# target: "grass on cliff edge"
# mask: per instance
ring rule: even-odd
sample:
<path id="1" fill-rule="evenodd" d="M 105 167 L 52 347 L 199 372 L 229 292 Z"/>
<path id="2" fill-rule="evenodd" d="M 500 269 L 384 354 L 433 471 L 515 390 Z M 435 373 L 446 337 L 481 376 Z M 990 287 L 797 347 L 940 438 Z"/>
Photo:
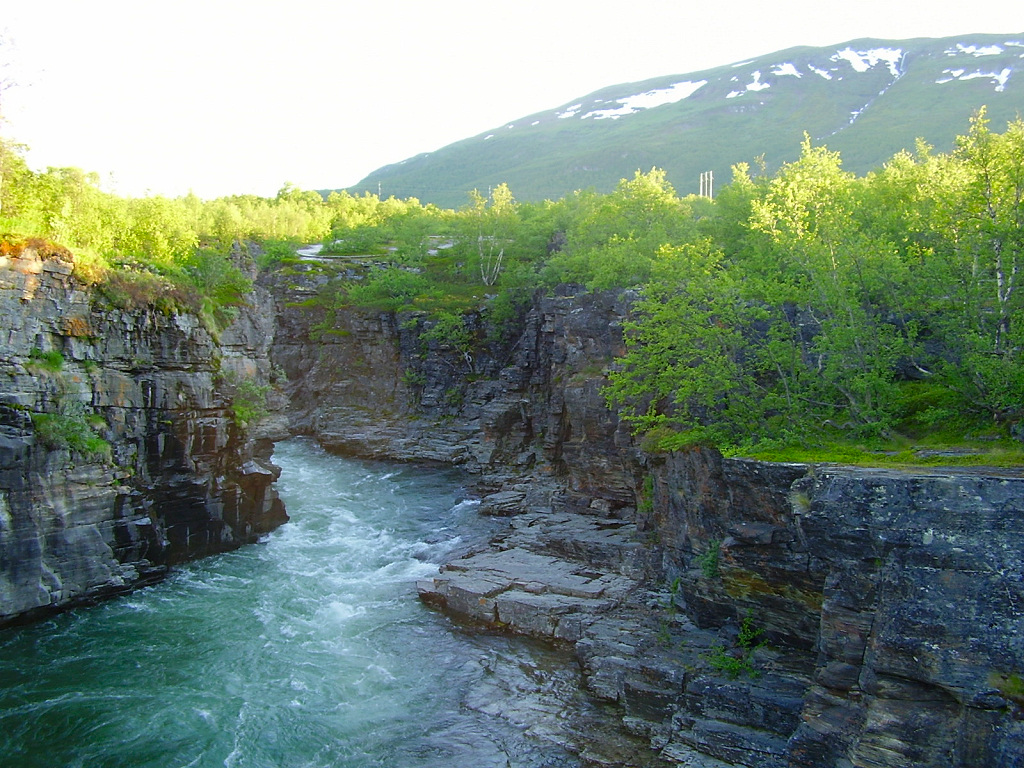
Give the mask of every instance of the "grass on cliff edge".
<path id="1" fill-rule="evenodd" d="M 689 431 L 677 431 L 664 426 L 644 434 L 641 445 L 648 452 L 665 452 L 702 444 L 716 447 L 725 456 L 783 463 L 831 463 L 867 467 L 912 468 L 935 467 L 965 467 L 1024 468 L 1024 422 L 997 423 L 982 413 L 969 411 L 943 387 L 922 382 L 902 382 L 897 384 L 901 406 L 892 426 L 873 437 L 856 436 L 832 423 L 794 425 L 794 430 L 782 425 L 762 425 L 765 434 L 740 440 L 733 439 L 717 440 L 713 428 L 699 427 Z"/>
<path id="2" fill-rule="evenodd" d="M 922 467 L 981 467 L 1024 468 L 1024 448 L 1007 445 L 991 445 L 983 447 L 968 447 L 961 444 L 956 446 L 938 447 L 915 446 L 900 448 L 894 445 L 891 449 L 879 448 L 872 449 L 856 445 L 835 445 L 816 448 L 791 446 L 783 448 L 747 451 L 723 451 L 723 455 L 786 463 L 836 463 L 855 466 L 903 468 Z"/>
<path id="3" fill-rule="evenodd" d="M 918 467 L 979 467 L 1024 468 L 1024 443 L 1008 437 L 981 432 L 953 436 L 945 432 L 923 435 L 892 434 L 887 440 L 877 440 L 870 443 L 830 435 L 819 441 L 800 443 L 762 443 L 754 445 L 718 445 L 693 432 L 673 432 L 666 430 L 654 430 L 642 439 L 643 450 L 654 453 L 678 450 L 695 445 L 715 446 L 725 456 L 733 458 L 747 458 L 780 463 L 831 463 L 867 467 L 911 468 Z"/>

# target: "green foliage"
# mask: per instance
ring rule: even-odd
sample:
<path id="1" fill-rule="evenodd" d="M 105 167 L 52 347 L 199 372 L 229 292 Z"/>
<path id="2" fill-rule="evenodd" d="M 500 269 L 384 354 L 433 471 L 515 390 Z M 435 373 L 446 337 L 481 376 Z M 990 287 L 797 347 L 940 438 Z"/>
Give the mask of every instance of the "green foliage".
<path id="1" fill-rule="evenodd" d="M 661 248 L 652 266 L 656 278 L 642 289 L 640 301 L 635 305 L 635 318 L 626 324 L 628 350 L 619 370 L 612 372 L 605 393 L 611 405 L 621 406 L 626 419 L 644 432 L 668 423 L 688 431 L 715 423 L 734 425 L 739 429 L 757 412 L 751 413 L 749 376 L 740 365 L 740 353 L 745 342 L 739 332 L 739 309 L 731 279 L 722 269 L 722 254 L 706 242 Z"/>
<path id="2" fill-rule="evenodd" d="M 765 641 L 759 638 L 765 633 L 763 629 L 754 626 L 752 610 L 748 610 L 742 621 L 735 646 L 728 650 L 721 644 L 713 645 L 710 654 L 704 657 L 712 667 L 721 672 L 732 680 L 744 674 L 755 678 L 759 673 L 753 668 L 753 657 L 756 650 L 766 645 Z"/>
<path id="3" fill-rule="evenodd" d="M 230 408 L 234 423 L 241 429 L 245 429 L 250 425 L 265 417 L 269 412 L 267 405 L 267 396 L 271 388 L 269 385 L 261 385 L 249 379 L 244 379 L 235 384 L 235 389 Z"/>
<path id="4" fill-rule="evenodd" d="M 52 350 L 44 352 L 38 348 L 34 348 L 30 351 L 29 358 L 29 366 L 51 373 L 57 373 L 61 371 L 64 365 L 65 361 L 63 354 L 56 350 Z"/>
<path id="5" fill-rule="evenodd" d="M 662 170 L 656 168 L 645 174 L 638 171 L 631 180 L 622 180 L 613 194 L 600 198 L 588 198 L 567 232 L 566 249 L 552 257 L 545 269 L 545 276 L 548 283 L 568 282 L 581 283 L 594 290 L 640 286 L 650 278 L 657 256 L 662 249 L 685 241 L 694 233 L 690 207 L 678 198 Z"/>
<path id="6" fill-rule="evenodd" d="M 403 372 L 402 381 L 408 386 L 414 388 L 419 388 L 424 386 L 426 382 L 426 378 L 424 374 L 418 371 L 411 369 L 407 369 Z"/>
<path id="7" fill-rule="evenodd" d="M 638 498 L 637 503 L 637 511 L 642 515 L 648 515 L 653 511 L 654 503 L 654 479 L 653 475 L 648 474 L 644 478 Z"/>
<path id="8" fill-rule="evenodd" d="M 721 541 L 717 539 L 708 540 L 707 550 L 703 553 L 695 557 L 694 560 L 700 568 L 703 575 L 707 580 L 719 577 L 719 562 Z"/>
<path id="9" fill-rule="evenodd" d="M 284 265 L 300 262 L 296 252 L 301 246 L 301 241 L 296 238 L 272 238 L 262 242 L 260 251 L 255 258 L 256 265 L 260 270 L 269 271 Z"/>
<path id="10" fill-rule="evenodd" d="M 1017 284 L 1024 243 L 1024 123 L 1015 120 L 1001 137 L 990 133 L 981 114 L 950 156 L 933 156 L 923 145 L 916 156 L 901 154 L 881 171 L 859 179 L 842 170 L 838 154 L 804 141 L 802 156 L 769 179 L 753 180 L 743 167 L 714 209 L 704 211 L 698 227 L 708 238 L 660 248 L 626 329 L 627 352 L 605 393 L 639 432 L 653 436 L 644 443 L 661 451 L 710 442 L 728 451 L 751 452 L 775 448 L 861 442 L 868 446 L 895 441 L 901 433 L 921 437 L 940 429 L 970 431 L 986 417 L 1003 438 L 1024 431 L 1024 305 Z M 907 397 L 914 380 L 920 382 L 918 397 Z"/>
<path id="11" fill-rule="evenodd" d="M 1024 706 L 1024 678 L 1019 674 L 1013 673 L 1003 674 L 992 672 L 989 676 L 989 683 L 1000 692 L 1002 696 L 1020 706 Z"/>
<path id="12" fill-rule="evenodd" d="M 374 268 L 362 281 L 348 283 L 346 287 L 346 301 L 353 306 L 381 311 L 396 311 L 406 308 L 415 308 L 415 302 L 428 296 L 432 293 L 430 281 L 422 275 L 400 267 Z"/>
<path id="13" fill-rule="evenodd" d="M 470 372 L 475 372 L 473 357 L 474 338 L 463 315 L 451 312 L 440 312 L 432 322 L 429 329 L 420 334 L 420 340 L 429 343 L 433 344 L 442 349 L 453 350 L 461 356 Z"/>
<path id="14" fill-rule="evenodd" d="M 234 317 L 236 308 L 244 302 L 244 296 L 252 290 L 252 283 L 232 261 L 229 254 L 220 249 L 208 248 L 198 248 L 187 257 L 181 260 L 181 265 L 186 277 L 202 300 L 198 313 L 204 318 L 208 327 L 214 330 L 227 326 Z"/>
<path id="15" fill-rule="evenodd" d="M 117 306 L 127 308 L 153 306 L 165 311 L 191 311 L 201 314 L 213 331 L 227 322 L 251 285 L 231 256 L 244 257 L 245 249 L 235 247 L 242 240 L 268 240 L 268 264 L 285 257 L 280 243 L 287 238 L 292 245 L 325 237 L 333 212 L 319 195 L 285 186 L 274 200 L 242 195 L 205 202 L 192 195 L 172 199 L 160 196 L 124 198 L 100 190 L 98 177 L 75 168 L 51 168 L 39 173 L 29 170 L 21 155 L 23 149 L 0 139 L 0 230 L 9 244 L 31 237 L 38 243 L 58 243 L 81 280 L 98 286 L 100 294 Z M 45 257 L 57 255 L 54 249 L 40 254 Z"/>
<path id="16" fill-rule="evenodd" d="M 625 354 L 611 368 L 604 394 L 652 450 L 664 451 L 711 443 L 728 453 L 808 451 L 832 445 L 834 454 L 870 455 L 884 444 L 902 458 L 911 441 L 961 441 L 973 434 L 1004 444 L 1024 436 L 1024 301 L 1019 286 L 1024 240 L 1024 121 L 1014 120 L 1003 134 L 992 133 L 982 112 L 948 154 L 936 154 L 923 142 L 863 178 L 845 171 L 838 153 L 805 139 L 796 158 L 769 174 L 762 162 L 757 176 L 743 163 L 715 200 L 679 197 L 661 168 L 622 179 L 612 193 L 579 192 L 554 202 L 520 203 L 506 184 L 490 184 L 455 211 L 371 194 L 332 193 L 327 198 L 286 185 L 273 200 L 248 196 L 121 199 L 100 190 L 94 176 L 70 168 L 31 172 L 11 144 L 0 145 L 3 184 L 0 229 L 18 236 L 0 240 L 0 252 L 13 254 L 27 235 L 50 238 L 47 254 L 64 258 L 54 239 L 75 249 L 75 270 L 115 306 L 197 312 L 213 333 L 230 321 L 250 288 L 249 248 L 238 241 L 264 240 L 257 263 L 268 270 L 297 261 L 298 244 L 323 239 L 328 257 L 317 267 L 328 279 L 308 305 L 323 313 L 318 333 L 337 333 L 337 313 L 353 306 L 383 312 L 413 311 L 423 344 L 458 354 L 474 376 L 482 347 L 512 339 L 535 292 L 568 282 L 637 296 L 625 326 Z"/>
<path id="17" fill-rule="evenodd" d="M 89 414 L 84 404 L 76 400 L 64 398 L 57 413 L 35 413 L 31 416 L 34 430 L 43 443 L 52 449 L 65 449 L 91 457 L 109 458 L 111 448 L 109 444 L 97 434 L 97 430 L 106 425 L 101 419 Z"/>

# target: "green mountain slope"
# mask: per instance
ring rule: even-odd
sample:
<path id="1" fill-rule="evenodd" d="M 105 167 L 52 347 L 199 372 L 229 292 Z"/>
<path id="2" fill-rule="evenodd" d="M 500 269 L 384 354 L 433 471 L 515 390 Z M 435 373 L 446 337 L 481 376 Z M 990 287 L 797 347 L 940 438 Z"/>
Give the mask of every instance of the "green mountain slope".
<path id="1" fill-rule="evenodd" d="M 378 169 L 348 191 L 373 191 L 454 208 L 465 203 L 467 191 L 508 183 L 518 200 L 555 199 L 580 188 L 610 191 L 618 180 L 654 166 L 662 167 L 681 194 L 698 192 L 700 174 L 711 170 L 717 185 L 730 181 L 732 165 L 762 157 L 769 171 L 797 157 L 803 134 L 842 153 L 846 169 L 862 173 L 881 164 L 902 148 L 912 149 L 919 136 L 941 151 L 950 150 L 954 137 L 967 131 L 969 117 L 984 104 L 997 132 L 1024 110 L 1024 34 L 1016 35 L 966 35 L 954 38 L 893 41 L 862 39 L 827 48 L 800 47 L 696 73 L 669 76 L 606 88 L 555 109 L 538 112 L 463 141 Z"/>

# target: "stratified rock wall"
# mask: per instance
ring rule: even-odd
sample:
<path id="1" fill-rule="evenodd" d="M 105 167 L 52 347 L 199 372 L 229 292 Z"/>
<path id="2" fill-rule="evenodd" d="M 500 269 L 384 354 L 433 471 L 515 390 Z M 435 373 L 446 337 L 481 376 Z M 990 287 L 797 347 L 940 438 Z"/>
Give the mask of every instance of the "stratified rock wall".
<path id="1" fill-rule="evenodd" d="M 954 469 L 910 472 L 833 466 L 781 465 L 724 459 L 714 450 L 695 449 L 670 455 L 656 469 L 654 508 L 640 524 L 659 538 L 666 572 L 677 575 L 682 609 L 701 626 L 715 629 L 749 616 L 774 649 L 805 650 L 813 661 L 813 674 L 803 692 L 799 726 L 790 735 L 783 758 L 788 766 L 1024 766 L 1024 689 L 1024 474 Z M 702 749 L 725 758 L 736 734 L 728 729 L 707 729 Z M 693 745 L 692 722 L 678 713 L 699 710 L 681 696 L 672 738 Z"/>
<path id="2" fill-rule="evenodd" d="M 265 383 L 271 371 L 267 352 L 274 332 L 273 315 L 257 307 L 243 308 L 236 323 L 215 341 L 195 316 L 142 309 L 131 311 L 100 307 L 88 289 L 73 277 L 71 264 L 59 258 L 42 258 L 30 247 L 19 255 L 0 258 L 0 625 L 116 594 L 160 578 L 170 564 L 251 543 L 287 518 L 272 486 L 277 471 L 235 427 L 223 395 L 224 383 L 246 379 Z M 110 450 L 78 451 L 51 437 L 46 440 L 32 416 L 60 416 L 65 432 L 73 427 L 106 440 Z M 267 301 L 257 292 L 252 301 Z"/>

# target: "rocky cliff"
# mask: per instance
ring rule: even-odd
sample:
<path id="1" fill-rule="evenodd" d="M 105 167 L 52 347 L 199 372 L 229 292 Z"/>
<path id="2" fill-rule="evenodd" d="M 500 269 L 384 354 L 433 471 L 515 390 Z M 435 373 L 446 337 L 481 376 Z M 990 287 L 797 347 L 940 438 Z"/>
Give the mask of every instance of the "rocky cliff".
<path id="1" fill-rule="evenodd" d="M 536 301 L 505 348 L 478 349 L 472 373 L 452 350 L 418 344 L 415 317 L 349 314 L 329 319 L 302 305 L 302 292 L 280 305 L 285 331 L 273 355 L 289 374 L 296 429 L 311 431 L 340 450 L 403 459 L 430 459 L 459 464 L 480 475 L 484 512 L 509 516 L 509 528 L 487 551 L 470 553 L 419 585 L 422 599 L 464 619 L 570 644 L 592 695 L 618 704 L 628 729 L 648 740 L 657 756 L 634 755 L 633 764 L 783 766 L 1024 766 L 1024 586 L 1024 475 L 1012 472 L 879 470 L 728 460 L 704 448 L 653 457 L 638 450 L 599 396 L 605 372 L 621 346 L 622 300 L 568 290 Z"/>
<path id="2" fill-rule="evenodd" d="M 313 300 L 324 279 L 312 263 L 283 275 L 267 275 L 266 285 L 276 298 L 279 327 L 271 358 L 287 375 L 291 430 L 316 435 L 326 446 L 342 452 L 402 460 L 433 460 L 457 465 L 483 477 L 484 488 L 554 476 L 567 483 L 573 504 L 615 509 L 634 504 L 630 459 L 617 448 L 629 444 L 629 437 L 600 394 L 607 368 L 622 350 L 621 321 L 625 313 L 624 300 L 611 294 L 593 294 L 567 286 L 553 296 L 541 296 L 516 322 L 505 340 L 478 344 L 469 363 L 460 352 L 420 338 L 431 322 L 422 315 L 361 312 L 327 313 Z M 480 323 L 479 317 L 469 316 L 468 324 Z M 472 328 L 479 339 L 484 335 L 480 328 Z"/>
<path id="3" fill-rule="evenodd" d="M 745 685 L 732 681 L 713 693 L 705 670 L 690 672 L 673 692 L 676 703 L 668 723 L 669 738 L 744 765 L 835 766 L 1007 766 L 1024 764 L 1021 675 L 1024 664 L 1024 513 L 1024 474 L 1017 472 L 871 470 L 836 466 L 778 465 L 723 459 L 715 451 L 698 449 L 669 456 L 653 465 L 654 500 L 638 527 L 657 536 L 667 577 L 677 578 L 676 604 L 698 628 L 718 630 L 751 622 L 767 645 L 750 655 L 751 671 L 764 676 Z M 764 746 L 760 759 L 744 760 L 735 751 L 741 743 Z M 753 696 L 770 677 L 779 681 L 769 696 Z M 727 651 L 742 658 L 746 651 L 732 638 Z M 687 632 L 672 633 L 685 646 Z"/>
<path id="4" fill-rule="evenodd" d="M 243 308 L 236 321 L 215 340 L 196 316 L 165 313 L 153 309 L 117 310 L 72 276 L 72 263 L 58 252 L 32 247 L 0 256 L 0 480 L 0 626 L 132 589 L 160 578 L 171 564 L 252 542 L 287 518 L 272 486 L 277 472 L 231 417 L 229 394 L 240 381 L 265 382 L 271 371 L 267 354 L 273 335 L 273 316 L 255 306 Z M 256 293 L 251 298 L 256 306 L 267 298 Z"/>

